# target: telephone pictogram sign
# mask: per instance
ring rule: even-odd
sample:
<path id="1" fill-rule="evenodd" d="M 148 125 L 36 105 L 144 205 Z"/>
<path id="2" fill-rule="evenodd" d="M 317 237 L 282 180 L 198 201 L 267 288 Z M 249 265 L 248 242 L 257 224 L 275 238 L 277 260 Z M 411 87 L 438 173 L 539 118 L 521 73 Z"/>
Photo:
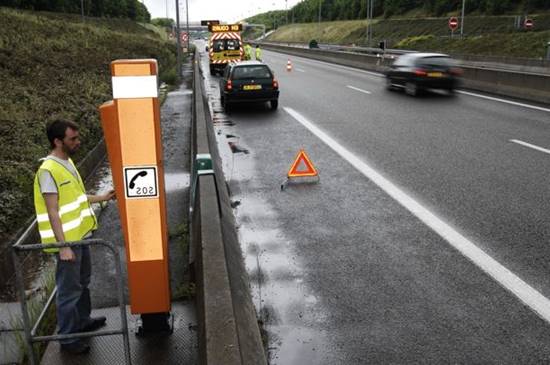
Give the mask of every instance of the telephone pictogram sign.
<path id="1" fill-rule="evenodd" d="M 313 164 L 307 155 L 304 150 L 300 150 L 298 154 L 287 175 L 289 177 L 300 177 L 317 176 L 318 174 Z"/>
<path id="2" fill-rule="evenodd" d="M 157 168 L 154 166 L 134 166 L 132 167 L 124 167 L 124 177 L 126 198 L 154 198 L 158 197 L 158 187 Z"/>

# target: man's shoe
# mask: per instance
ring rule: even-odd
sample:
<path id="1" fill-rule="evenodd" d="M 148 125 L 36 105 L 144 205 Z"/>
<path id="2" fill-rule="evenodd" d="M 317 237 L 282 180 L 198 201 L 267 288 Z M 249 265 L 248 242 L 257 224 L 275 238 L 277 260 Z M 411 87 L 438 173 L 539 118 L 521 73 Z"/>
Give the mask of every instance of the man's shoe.
<path id="1" fill-rule="evenodd" d="M 99 316 L 101 317 L 90 318 L 89 322 L 81 329 L 81 332 L 89 332 L 94 331 L 106 325 L 106 317 L 104 316 Z"/>
<path id="2" fill-rule="evenodd" d="M 90 346 L 80 341 L 75 342 L 66 344 L 61 344 L 61 351 L 64 352 L 72 354 L 85 354 L 89 352 L 90 350 Z"/>

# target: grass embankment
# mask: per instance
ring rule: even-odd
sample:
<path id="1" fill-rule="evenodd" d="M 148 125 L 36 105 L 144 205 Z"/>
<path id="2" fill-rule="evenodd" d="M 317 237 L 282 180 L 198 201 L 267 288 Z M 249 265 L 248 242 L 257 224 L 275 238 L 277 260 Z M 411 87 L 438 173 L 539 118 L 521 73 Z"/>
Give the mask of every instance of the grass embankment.
<path id="1" fill-rule="evenodd" d="M 373 41 L 370 45 L 377 45 L 380 40 L 387 40 L 389 48 L 400 48 L 404 49 L 438 51 L 456 54 L 468 54 L 538 58 L 545 57 L 545 45 L 550 39 L 550 14 L 531 15 L 535 25 L 534 30 L 528 31 L 515 29 L 515 16 L 469 16 L 465 18 L 464 31 L 466 36 L 462 41 L 458 37 L 458 29 L 452 39 L 448 24 L 448 17 L 442 18 L 430 18 L 374 19 L 373 24 Z M 280 27 L 267 38 L 271 41 L 308 43 L 312 38 L 324 43 L 366 45 L 366 20 L 322 22 L 320 28 L 318 23 L 294 24 Z"/>
<path id="2" fill-rule="evenodd" d="M 133 22 L 119 19 L 87 19 L 83 24 L 78 16 L 50 13 L 30 13 L 0 7 L 0 22 L 2 29 L 0 36 L 0 81 L 2 96 L 0 100 L 0 161 L 0 243 L 5 243 L 13 234 L 34 212 L 32 187 L 34 173 L 39 164 L 38 159 L 49 153 L 49 144 L 45 135 L 45 123 L 57 116 L 67 117 L 79 123 L 83 140 L 81 150 L 74 160 L 79 161 L 103 137 L 97 108 L 112 97 L 109 62 L 116 59 L 131 58 L 155 58 L 159 61 L 161 81 L 175 83 L 176 44 L 161 40 L 158 35 Z"/>

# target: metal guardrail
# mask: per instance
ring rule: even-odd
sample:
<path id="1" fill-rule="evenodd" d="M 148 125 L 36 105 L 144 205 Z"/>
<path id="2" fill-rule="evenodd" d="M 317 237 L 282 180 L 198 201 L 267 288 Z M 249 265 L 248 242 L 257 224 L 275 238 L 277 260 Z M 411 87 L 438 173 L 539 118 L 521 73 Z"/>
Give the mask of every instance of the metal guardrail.
<path id="1" fill-rule="evenodd" d="M 126 312 L 122 288 L 123 284 L 122 280 L 120 255 L 116 249 L 112 244 L 101 239 L 92 239 L 70 242 L 47 244 L 33 244 L 23 245 L 22 243 L 27 234 L 23 234 L 21 238 L 13 245 L 11 250 L 16 276 L 16 282 L 22 313 L 24 327 L 25 339 L 29 360 L 31 365 L 37 365 L 38 363 L 33 347 L 34 342 L 47 342 L 55 340 L 82 338 L 122 334 L 123 336 L 125 359 L 126 364 L 131 365 L 131 360 Z M 120 330 L 107 330 L 88 333 L 82 332 L 65 335 L 36 336 L 40 324 L 54 300 L 58 289 L 53 290 L 47 302 L 39 316 L 35 324 L 31 326 L 31 322 L 27 308 L 22 267 L 18 253 L 23 252 L 41 250 L 45 248 L 56 248 L 82 246 L 90 246 L 92 245 L 102 245 L 108 248 L 112 252 L 115 259 L 115 272 L 117 279 L 117 285 L 118 299 L 121 315 L 121 321 L 122 325 Z"/>

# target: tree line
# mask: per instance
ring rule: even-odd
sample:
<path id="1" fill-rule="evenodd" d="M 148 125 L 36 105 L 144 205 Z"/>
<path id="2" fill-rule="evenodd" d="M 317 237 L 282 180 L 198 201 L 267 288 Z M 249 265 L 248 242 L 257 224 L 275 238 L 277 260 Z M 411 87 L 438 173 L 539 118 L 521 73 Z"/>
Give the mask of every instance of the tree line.
<path id="1" fill-rule="evenodd" d="M 319 5 L 321 5 L 321 17 L 323 21 L 342 20 L 363 19 L 367 18 L 367 6 L 368 0 L 303 0 L 288 11 L 294 22 L 304 23 L 317 21 L 319 16 Z M 403 14 L 417 8 L 427 16 L 442 16 L 450 12 L 461 10 L 463 1 L 459 0 L 370 0 L 374 2 L 373 12 L 375 17 L 387 17 Z M 550 0 L 465 0 L 465 10 L 466 14 L 474 13 L 482 15 L 498 15 L 515 12 L 521 14 L 528 13 L 538 10 L 550 10 Z"/>
<path id="2" fill-rule="evenodd" d="M 0 6 L 4 6 L 21 9 L 39 11 L 45 11 L 80 14 L 82 13 L 81 5 L 82 3 L 85 16 L 97 17 L 126 18 L 141 22 L 150 22 L 151 16 L 144 4 L 141 3 L 137 0 L 0 0 Z"/>

